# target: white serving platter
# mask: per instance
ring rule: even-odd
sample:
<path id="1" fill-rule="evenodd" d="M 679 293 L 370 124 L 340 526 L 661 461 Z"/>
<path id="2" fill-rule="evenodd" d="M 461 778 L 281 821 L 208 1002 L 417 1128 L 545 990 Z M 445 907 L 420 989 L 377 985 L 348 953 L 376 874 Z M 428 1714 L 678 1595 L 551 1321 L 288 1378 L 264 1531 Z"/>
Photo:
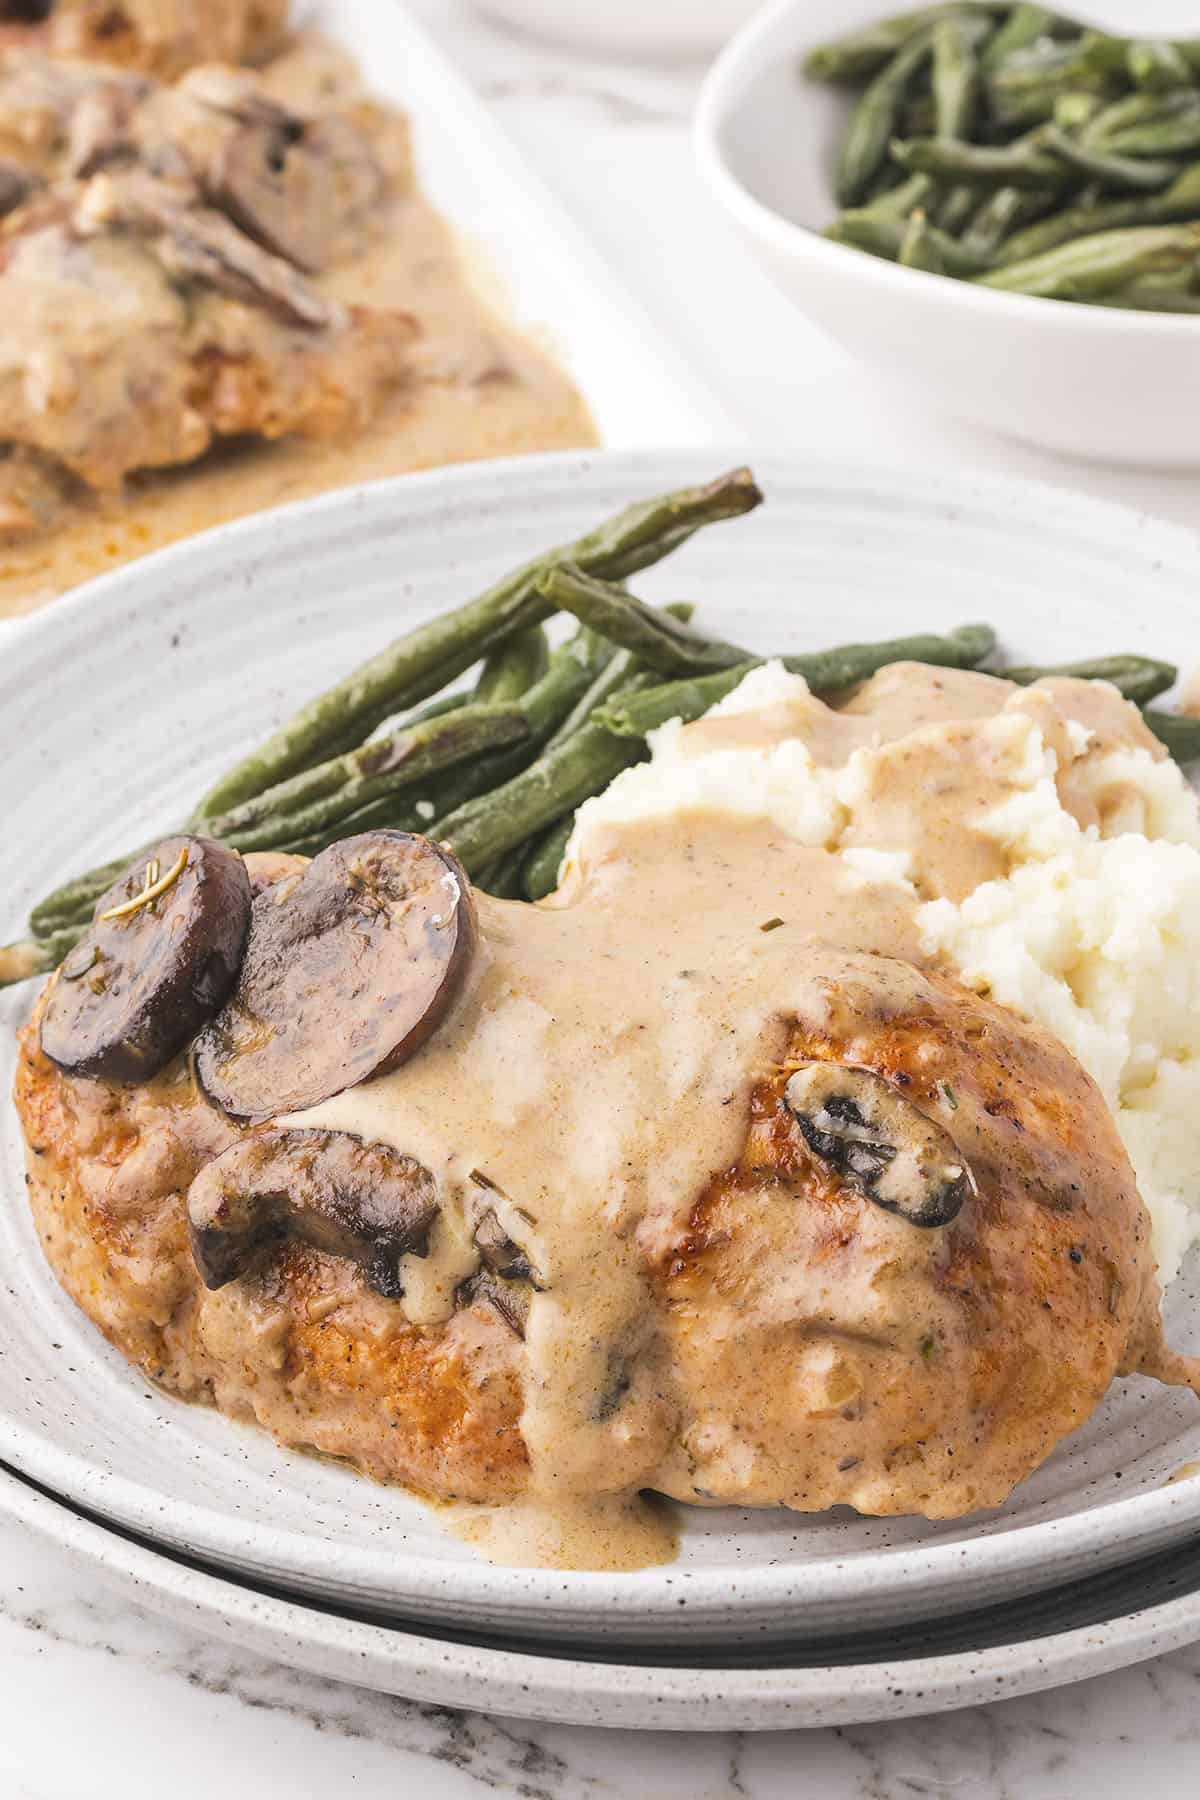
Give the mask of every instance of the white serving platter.
<path id="1" fill-rule="evenodd" d="M 266 1437 L 153 1394 L 65 1300 L 41 1259 L 26 1207 L 16 1116 L 4 1107 L 0 1138 L 0 1460 L 92 1511 L 218 1566 L 357 1610 L 421 1618 L 440 1627 L 625 1643 L 749 1643 L 862 1630 L 954 1612 L 1061 1584 L 1200 1530 L 1200 1480 L 1168 1481 L 1200 1456 L 1200 1403 L 1141 1381 L 1118 1382 L 1098 1414 L 996 1513 L 941 1524 L 726 1510 L 691 1513 L 676 1564 L 625 1576 L 492 1568 L 415 1499 L 277 1449 Z M 725 459 L 696 451 L 559 456 L 441 471 L 326 497 L 205 535 L 114 573 L 24 624 L 0 662 L 0 743 L 6 846 L 0 935 L 17 935 L 30 902 L 61 879 L 177 823 L 211 776 L 313 692 L 406 626 L 482 590 L 496 575 L 636 498 L 715 474 Z M 767 456 L 753 459 L 769 500 L 752 518 L 704 533 L 642 584 L 651 596 L 688 595 L 706 623 L 761 648 L 808 647 L 992 618 L 1018 660 L 1057 660 L 1124 649 L 1191 660 L 1200 551 L 1194 534 L 1044 487 Z M 1185 1277 L 1170 1296 L 1169 1327 L 1180 1349 L 1200 1349 L 1195 1285 Z M 12 1080 L 12 1027 L 33 996 L 22 988 L 0 996 L 0 1092 Z"/>
<path id="2" fill-rule="evenodd" d="M 533 1650 L 517 1645 L 427 1635 L 424 1627 L 349 1616 L 220 1577 L 109 1528 L 0 1469 L 0 1513 L 57 1548 L 88 1578 L 99 1577 L 125 1600 L 229 1646 L 321 1677 L 428 1704 L 568 1725 L 687 1731 L 748 1731 L 845 1726 L 940 1712 L 1035 1693 L 1123 1668 L 1189 1644 L 1200 1637 L 1200 1549 L 1193 1543 L 1067 1589 L 931 1627 L 916 1625 L 824 1646 L 787 1647 L 766 1655 L 669 1651 L 646 1659 L 590 1658 L 585 1647 Z"/>
<path id="3" fill-rule="evenodd" d="M 293 8 L 296 24 L 313 26 L 354 54 L 372 91 L 404 110 L 411 121 L 418 179 L 426 195 L 456 232 L 467 272 L 490 304 L 551 352 L 574 380 L 589 406 L 601 440 L 608 447 L 640 447 L 666 442 L 701 444 L 733 441 L 738 433 L 726 413 L 621 287 L 571 216 L 555 201 L 478 97 L 399 0 L 300 0 Z"/>

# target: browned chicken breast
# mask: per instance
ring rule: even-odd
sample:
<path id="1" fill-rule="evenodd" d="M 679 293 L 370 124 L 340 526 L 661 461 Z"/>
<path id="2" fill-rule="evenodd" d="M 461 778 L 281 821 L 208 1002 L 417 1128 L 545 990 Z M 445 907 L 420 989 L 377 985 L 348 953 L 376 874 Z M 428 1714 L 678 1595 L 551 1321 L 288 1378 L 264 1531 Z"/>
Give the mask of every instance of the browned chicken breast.
<path id="1" fill-rule="evenodd" d="M 1134 1360 L 1143 1319 L 1157 1320 L 1158 1296 L 1147 1221 L 1117 1129 L 1089 1078 L 1048 1034 L 948 980 L 887 958 L 833 957 L 812 1016 L 795 1030 L 786 1062 L 755 1088 L 743 1156 L 702 1194 L 655 1274 L 682 1400 L 680 1441 L 662 1485 L 677 1497 L 818 1510 L 845 1502 L 866 1513 L 916 1512 L 940 1518 L 1000 1504 L 1061 1438 L 1088 1418 L 1116 1375 Z"/>
<path id="2" fill-rule="evenodd" d="M 6 167 L 12 203 L 0 239 L 0 306 L 8 323 L 0 353 L 0 533 L 11 538 L 43 532 L 59 515 L 75 480 L 96 491 L 115 491 L 131 472 L 193 463 L 218 439 L 234 437 L 336 439 L 362 430 L 385 392 L 402 380 L 414 321 L 403 312 L 337 304 L 317 294 L 303 271 L 321 268 L 366 229 L 388 185 L 366 139 L 346 117 L 309 124 L 280 107 L 250 75 L 217 66 L 196 70 L 179 90 L 89 67 L 13 52 L 0 64 L 0 211 Z"/>
<path id="3" fill-rule="evenodd" d="M 269 54 L 280 40 L 288 12 L 288 0 L 0 0 L 0 43 L 41 44 L 60 55 L 116 64 L 169 79 L 204 60 L 255 61 Z"/>
<path id="4" fill-rule="evenodd" d="M 638 987 L 586 980 L 630 933 L 630 888 L 616 865 L 568 905 L 545 911 L 473 896 L 453 859 L 422 840 L 383 831 L 344 841 L 314 861 L 246 859 L 198 839 L 168 840 L 149 871 L 172 870 L 156 899 L 136 868 L 101 901 L 94 929 L 50 984 L 23 1038 L 16 1099 L 28 1145 L 31 1202 L 48 1259 L 69 1293 L 116 1346 L 163 1386 L 434 1496 L 482 1501 L 609 1498 L 650 1488 L 693 1502 L 951 1516 L 999 1504 L 1098 1403 L 1116 1374 L 1134 1368 L 1193 1383 L 1196 1371 L 1163 1349 L 1148 1220 L 1113 1122 L 1094 1084 L 1050 1035 L 938 973 L 771 924 L 730 967 L 718 926 L 651 903 L 638 920 L 648 973 Z M 588 1188 L 589 1157 L 611 1155 L 615 1129 L 648 1148 L 645 1168 L 618 1149 L 609 1191 Z M 538 1084 L 548 1020 L 553 1020 L 553 1099 Z M 760 844 L 734 841 L 730 869 L 745 871 Z M 716 857 L 719 836 L 691 840 Z"/>

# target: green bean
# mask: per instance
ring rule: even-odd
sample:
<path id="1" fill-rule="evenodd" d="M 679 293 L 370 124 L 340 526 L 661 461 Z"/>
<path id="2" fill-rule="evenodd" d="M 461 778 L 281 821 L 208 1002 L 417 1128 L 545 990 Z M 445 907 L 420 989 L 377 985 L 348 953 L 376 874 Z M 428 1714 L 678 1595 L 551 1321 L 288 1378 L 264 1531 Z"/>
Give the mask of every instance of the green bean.
<path id="1" fill-rule="evenodd" d="M 1149 227 L 1103 232 L 1074 241 L 1039 256 L 1010 264 L 975 278 L 976 284 L 1039 297 L 1082 300 L 1114 292 L 1146 275 L 1185 266 L 1200 254 L 1200 224 L 1171 227 Z"/>
<path id="2" fill-rule="evenodd" d="M 274 848 L 291 839 L 305 839 L 386 796 L 408 791 L 457 764 L 530 738 L 529 720 L 521 705 L 467 706 L 445 717 L 377 741 L 294 776 L 209 822 L 212 834 L 242 852 Z"/>
<path id="3" fill-rule="evenodd" d="M 1172 664 L 1134 655 L 1126 655 L 1057 665 L 1005 668 L 997 671 L 1003 679 L 1026 686 L 1042 678 L 1061 677 L 1105 681 L 1117 687 L 1125 698 L 1142 706 L 1174 685 L 1179 671 Z"/>
<path id="4" fill-rule="evenodd" d="M 934 187 L 932 179 L 925 175 L 918 174 L 909 177 L 858 211 L 862 214 L 883 221 L 903 222 L 915 207 L 922 205 L 932 198 Z"/>
<path id="5" fill-rule="evenodd" d="M 894 140 L 891 145 L 891 155 L 905 169 L 929 174 L 941 180 L 961 181 L 984 186 L 1012 186 L 1022 188 L 1052 188 L 1066 186 L 1071 175 L 1054 156 L 1025 143 L 1008 146 L 983 146 L 925 138 L 907 141 Z"/>
<path id="6" fill-rule="evenodd" d="M 881 20 L 869 26 L 818 46 L 808 52 L 803 63 L 804 72 L 812 79 L 839 82 L 858 81 L 876 74 L 900 52 L 918 34 L 949 14 L 974 13 L 990 14 L 1007 10 L 1002 4 L 975 5 L 966 0 L 965 3 L 933 5 Z"/>
<path id="7" fill-rule="evenodd" d="M 1097 72 L 1123 81 L 1128 79 L 1128 57 L 1132 42 L 1128 38 L 1097 30 L 1089 30 L 1078 40 L 1077 55 L 1080 68 Z"/>
<path id="8" fill-rule="evenodd" d="M 576 812 L 571 811 L 544 832 L 526 856 L 523 871 L 524 892 L 530 901 L 539 901 L 555 890 L 559 884 L 559 873 L 564 856 L 575 826 Z"/>
<path id="9" fill-rule="evenodd" d="M 935 105 L 936 136 L 953 139 L 967 138 L 974 120 L 979 86 L 979 73 L 975 50 L 977 39 L 967 28 L 967 23 L 962 15 L 950 15 L 935 23 L 932 33 L 932 86 Z"/>
<path id="10" fill-rule="evenodd" d="M 552 652 L 546 673 L 524 696 L 521 705 L 529 725 L 529 738 L 510 749 L 500 750 L 455 767 L 423 784 L 418 792 L 394 793 L 341 821 L 335 820 L 316 832 L 288 840 L 279 847 L 312 855 L 332 842 L 356 831 L 384 827 L 428 834 L 433 821 L 514 778 L 536 757 L 590 687 L 612 655 L 612 648 L 589 631 L 582 628 Z"/>
<path id="11" fill-rule="evenodd" d="M 1167 713 L 1147 708 L 1143 713 L 1146 724 L 1166 747 L 1176 762 L 1183 764 L 1200 760 L 1200 720 L 1185 715 Z"/>
<path id="12" fill-rule="evenodd" d="M 1078 132 L 1088 125 L 1104 107 L 1099 95 L 1071 90 L 1056 96 L 1052 114 L 1053 123 L 1061 130 L 1072 133 Z"/>
<path id="13" fill-rule="evenodd" d="M 1101 109 L 1082 129 L 1081 140 L 1090 147 L 1106 147 L 1116 133 L 1162 116 L 1164 109 L 1170 106 L 1172 97 L 1139 92 L 1112 101 Z"/>
<path id="14" fill-rule="evenodd" d="M 473 698 L 476 704 L 505 704 L 517 700 L 545 673 L 549 658 L 548 647 L 544 629 L 539 625 L 518 634 L 506 644 L 490 653 L 486 659 L 475 686 Z"/>
<path id="15" fill-rule="evenodd" d="M 946 274 L 946 266 L 933 241 L 933 232 L 924 212 L 919 209 L 914 211 L 904 231 L 897 260 L 902 266 L 940 275 Z"/>
<path id="16" fill-rule="evenodd" d="M 995 123 L 1010 128 L 1032 125 L 1052 117 L 1058 98 L 1068 91 L 1090 92 L 1105 98 L 1111 94 L 1114 80 L 1109 70 L 1095 66 L 1093 57 L 1086 52 L 1084 39 L 1067 44 L 1042 44 L 1011 56 L 987 77 L 987 93 L 990 112 Z"/>
<path id="17" fill-rule="evenodd" d="M 953 236 L 962 231 L 975 211 L 978 203 L 978 192 L 969 185 L 959 184 L 948 189 L 941 200 L 937 201 L 933 223 L 937 229 Z M 930 178 L 910 177 L 912 181 Z"/>
<path id="18" fill-rule="evenodd" d="M 923 635 L 877 643 L 848 645 L 829 651 L 782 657 L 783 666 L 791 673 L 801 675 L 815 693 L 830 693 L 862 681 L 890 664 L 909 660 L 944 667 L 973 668 L 986 659 L 995 646 L 995 635 L 989 626 L 965 626 L 945 637 Z M 675 717 L 689 722 L 701 716 L 733 690 L 760 662 L 751 662 L 721 674 L 663 684 L 611 702 L 596 716 L 608 730 L 640 739 Z"/>
<path id="19" fill-rule="evenodd" d="M 483 871 L 475 875 L 473 883 L 495 898 L 511 900 L 521 900 L 525 898 L 524 877 L 524 867 L 529 848 L 528 843 L 520 843 L 499 857 Z"/>
<path id="20" fill-rule="evenodd" d="M 1178 46 L 1163 40 L 1139 40 L 1128 47 L 1126 60 L 1129 76 L 1137 88 L 1156 94 L 1194 85 L 1194 73 Z"/>
<path id="21" fill-rule="evenodd" d="M 981 57 L 981 65 L 985 73 L 994 71 L 1014 53 L 1035 46 L 1044 38 L 1049 38 L 1059 23 L 1058 17 L 1044 6 L 1032 4 L 1019 4 L 1011 11 L 1003 24 L 997 29 L 984 48 Z"/>
<path id="22" fill-rule="evenodd" d="M 466 705 L 472 698 L 470 690 L 462 689 L 448 695 L 439 696 L 405 716 L 402 722 L 405 727 L 410 727 L 442 717 Z"/>
<path id="23" fill-rule="evenodd" d="M 573 734 L 589 721 L 594 712 L 610 698 L 627 686 L 634 676 L 643 672 L 643 666 L 634 654 L 620 649 L 598 670 L 592 682 L 554 732 L 546 741 L 546 747 L 552 748 Z M 662 610 L 685 623 L 691 619 L 695 608 L 686 603 L 672 603 Z"/>
<path id="24" fill-rule="evenodd" d="M 762 497 L 748 470 L 741 468 L 709 484 L 632 506 L 575 542 L 537 558 L 500 581 L 478 599 L 413 630 L 305 707 L 283 728 L 218 782 L 199 805 L 197 821 L 209 820 L 309 766 L 352 747 L 399 707 L 416 704 L 512 635 L 547 618 L 547 604 L 536 590 L 536 579 L 549 565 L 570 560 L 590 573 L 618 580 L 663 559 L 703 526 L 752 511 Z"/>
<path id="25" fill-rule="evenodd" d="M 1131 191 L 1157 191 L 1167 187 L 1180 172 L 1177 163 L 1162 159 L 1143 159 L 1120 156 L 1109 151 L 1091 148 L 1077 141 L 1054 125 L 1047 125 L 1041 134 L 1042 146 L 1070 167 L 1101 182 L 1105 187 Z"/>
<path id="26" fill-rule="evenodd" d="M 899 135 L 933 135 L 936 130 L 936 107 L 932 93 L 917 93 L 904 101 L 897 111 L 897 128 Z M 877 193 L 882 197 L 899 178 L 899 172 L 890 164 L 885 164 L 873 179 L 869 199 L 873 201 Z"/>
<path id="27" fill-rule="evenodd" d="M 567 611 L 623 649 L 630 650 L 660 674 L 679 675 L 717 670 L 745 660 L 749 653 L 741 647 L 706 637 L 677 620 L 648 606 L 614 584 L 603 582 L 568 564 L 548 571 L 539 579 L 538 590 L 556 610 Z"/>
<path id="28" fill-rule="evenodd" d="M 1003 187 L 997 189 L 985 199 L 961 240 L 963 250 L 977 259 L 982 268 L 992 264 L 1007 234 L 1017 225 L 1043 211 L 1047 205 L 1053 204 L 1053 197 L 1036 190 Z"/>
<path id="29" fill-rule="evenodd" d="M 869 182 L 885 162 L 896 125 L 899 105 L 907 87 L 932 54 L 932 29 L 917 32 L 871 82 L 855 107 L 840 146 L 835 183 L 836 195 L 841 206 L 851 206 L 865 197 Z"/>
<path id="30" fill-rule="evenodd" d="M 540 759 L 503 787 L 438 820 L 430 834 L 451 846 L 471 875 L 537 833 L 604 788 L 641 753 L 639 744 L 608 731 L 598 718 L 546 753 Z M 645 675 L 635 680 L 630 692 L 654 679 Z"/>
<path id="31" fill-rule="evenodd" d="M 830 239 L 893 261 L 898 259 L 905 229 L 901 222 L 883 219 L 851 209 L 843 214 L 824 232 Z M 983 272 L 989 267 L 989 259 L 976 255 L 963 244 L 931 226 L 927 228 L 948 273 L 963 278 Z"/>
<path id="32" fill-rule="evenodd" d="M 1106 141 L 1105 148 L 1123 156 L 1173 156 L 1200 149 L 1200 95 L 1188 109 L 1180 109 L 1175 116 L 1163 116 L 1112 134 Z"/>
<path id="33" fill-rule="evenodd" d="M 1103 202 L 1094 206 L 1076 206 L 1065 209 L 1013 235 L 998 253 L 999 264 L 1005 265 L 1040 256 L 1070 241 L 1124 228 L 1182 222 L 1200 215 L 1200 164 L 1195 169 L 1186 171 L 1161 195 Z"/>

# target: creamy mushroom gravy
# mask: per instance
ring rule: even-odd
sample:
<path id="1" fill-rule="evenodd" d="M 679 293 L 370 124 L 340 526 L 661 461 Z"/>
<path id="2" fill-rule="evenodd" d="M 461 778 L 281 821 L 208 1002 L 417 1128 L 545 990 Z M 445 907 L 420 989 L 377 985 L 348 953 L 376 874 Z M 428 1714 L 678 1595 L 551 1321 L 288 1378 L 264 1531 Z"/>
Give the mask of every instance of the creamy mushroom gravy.
<path id="1" fill-rule="evenodd" d="M 472 267 L 447 226 L 422 196 L 410 166 L 407 132 L 400 116 L 381 113 L 375 145 L 399 192 L 380 231 L 356 258 L 311 281 L 318 293 L 343 302 L 405 309 L 416 317 L 421 332 L 408 355 L 409 375 L 400 387 L 383 396 L 371 424 L 345 441 L 315 442 L 294 439 L 226 445 L 190 466 L 132 476 L 120 497 L 83 496 L 61 527 L 35 539 L 0 544 L 0 617 L 28 612 L 68 589 L 129 560 L 231 519 L 359 482 L 458 462 L 593 445 L 598 438 L 586 404 L 553 358 L 506 323 L 483 296 L 484 277 Z M 264 73 L 276 97 L 301 110 L 359 91 L 358 71 L 339 50 L 314 38 L 299 40 Z"/>
<path id="2" fill-rule="evenodd" d="M 288 1121 L 356 1133 L 414 1156 L 436 1175 L 442 1207 L 428 1256 L 403 1259 L 404 1307 L 412 1321 L 431 1325 L 451 1316 L 457 1287 L 479 1264 L 471 1233 L 490 1208 L 537 1272 L 526 1332 L 527 1384 L 522 1428 L 531 1459 L 530 1498 L 513 1508 L 470 1509 L 460 1528 L 497 1560 L 557 1566 L 633 1569 L 670 1555 L 671 1518 L 636 1499 L 667 1467 L 680 1470 L 669 1379 L 655 1338 L 646 1267 L 661 1259 L 705 1184 L 740 1155 L 752 1089 L 783 1057 L 793 1019 L 818 1032 L 828 1021 L 828 977 L 862 980 L 861 951 L 902 959 L 871 970 L 872 981 L 905 985 L 904 965 L 924 962 L 914 913 L 923 899 L 960 895 L 1005 867 L 1002 847 L 976 829 L 1015 781 L 1031 714 L 1052 744 L 1086 728 L 1097 745 L 1153 742 L 1114 691 L 1061 680 L 1022 693 L 988 676 L 903 665 L 883 672 L 836 712 L 812 698 L 685 727 L 683 743 L 697 751 L 802 741 L 818 762 L 842 768 L 854 752 L 854 826 L 843 830 L 838 849 L 813 848 L 774 825 L 710 809 L 587 830 L 562 890 L 537 908 L 478 897 L 481 947 L 454 1014 L 410 1063 Z M 955 1113 L 954 1138 L 969 1148 L 978 1129 L 969 1100 Z M 876 854 L 908 851 L 910 885 L 894 877 Z"/>

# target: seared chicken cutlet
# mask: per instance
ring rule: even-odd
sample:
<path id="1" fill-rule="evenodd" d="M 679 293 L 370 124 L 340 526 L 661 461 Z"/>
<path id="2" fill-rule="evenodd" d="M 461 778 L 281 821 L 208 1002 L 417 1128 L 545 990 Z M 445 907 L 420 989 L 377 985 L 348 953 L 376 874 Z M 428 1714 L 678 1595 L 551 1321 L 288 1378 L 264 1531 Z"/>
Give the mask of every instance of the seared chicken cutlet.
<path id="1" fill-rule="evenodd" d="M 96 176 L 61 219 L 31 217 L 28 231 L 13 231 L 3 243 L 0 292 L 10 323 L 0 348 L 0 418 L 11 444 L 47 457 L 94 489 L 114 489 L 134 470 L 186 463 L 204 454 L 216 437 L 237 435 L 334 437 L 368 418 L 380 392 L 397 379 L 413 328 L 407 316 L 333 307 L 320 299 L 290 265 L 258 248 L 216 211 L 181 206 L 169 185 L 136 176 Z"/>
<path id="2" fill-rule="evenodd" d="M 169 79 L 204 60 L 257 61 L 277 46 L 287 18 L 288 0 L 0 0 L 0 47 L 8 33 L 11 41 L 42 45 L 54 54 L 121 65 Z"/>
<path id="3" fill-rule="evenodd" d="M 302 270 L 316 269 L 365 228 L 388 186 L 365 138 L 344 118 L 310 126 L 282 109 L 248 76 L 219 66 L 196 71 L 185 90 L 26 54 L 0 60 L 0 139 L 9 149 L 13 201 L 0 240 L 0 305 L 8 322 L 0 358 L 0 512 L 0 529 L 10 540 L 44 531 L 58 520 L 75 482 L 98 492 L 115 492 L 131 472 L 194 463 L 219 439 L 234 437 L 340 439 L 363 430 L 384 394 L 402 380 L 414 322 L 401 311 L 344 305 L 318 295 Z"/>

